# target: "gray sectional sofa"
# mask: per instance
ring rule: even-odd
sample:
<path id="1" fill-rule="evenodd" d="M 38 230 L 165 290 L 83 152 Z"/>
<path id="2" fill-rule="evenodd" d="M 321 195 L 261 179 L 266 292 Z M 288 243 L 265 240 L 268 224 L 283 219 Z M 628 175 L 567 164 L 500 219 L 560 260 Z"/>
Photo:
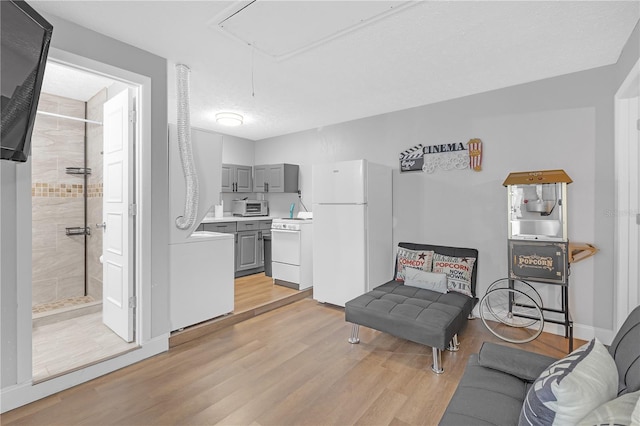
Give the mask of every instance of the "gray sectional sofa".
<path id="1" fill-rule="evenodd" d="M 485 342 L 478 354 L 471 355 L 462 378 L 439 424 L 443 426 L 452 425 L 515 425 L 519 424 L 522 409 L 529 390 L 537 379 L 556 359 L 508 346 Z M 615 337 L 611 345 L 606 348 L 613 359 L 618 372 L 618 396 L 629 394 L 640 390 L 640 307 L 637 307 L 629 316 Z M 585 424 L 609 424 L 602 420 L 585 422 Z M 637 410 L 634 415 L 640 415 L 640 402 L 636 402 Z M 631 424 L 617 419 L 616 424 Z"/>

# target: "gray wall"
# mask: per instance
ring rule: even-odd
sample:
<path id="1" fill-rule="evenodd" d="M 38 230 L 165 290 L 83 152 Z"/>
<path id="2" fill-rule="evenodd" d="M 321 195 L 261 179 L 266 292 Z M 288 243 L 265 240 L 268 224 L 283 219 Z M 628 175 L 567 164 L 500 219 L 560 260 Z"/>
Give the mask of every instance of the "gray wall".
<path id="1" fill-rule="evenodd" d="M 613 97 L 616 90 L 617 66 L 609 66 L 467 97 L 256 142 L 255 163 L 290 162 L 300 164 L 302 192 L 308 204 L 311 190 L 310 173 L 312 164 L 332 161 L 365 158 L 394 168 L 393 202 L 394 220 L 394 242 L 409 241 L 479 248 L 479 295 L 483 295 L 489 283 L 507 274 L 506 190 L 501 184 L 511 171 L 564 169 L 575 182 L 568 187 L 570 240 L 595 244 L 601 250 L 596 256 L 573 266 L 570 289 L 572 314 L 576 324 L 610 330 L 613 324 L 614 291 L 613 282 L 613 218 L 604 214 L 605 210 L 614 208 Z M 483 171 L 438 171 L 431 173 L 398 173 L 398 154 L 417 144 L 429 145 L 454 142 L 466 142 L 472 138 L 481 138 L 484 144 Z M 541 291 L 549 306 L 560 300 L 555 286 L 543 285 Z"/>
<path id="2" fill-rule="evenodd" d="M 169 332 L 168 313 L 168 219 L 167 100 L 167 64 L 165 59 L 110 38 L 54 16 L 48 15 L 44 17 L 54 25 L 52 47 L 152 78 L 151 98 L 152 102 L 151 153 L 151 208 L 153 212 L 151 226 L 151 283 L 146 284 L 151 287 L 151 338 Z M 24 212 L 15 204 L 15 188 L 21 184 L 14 177 L 15 165 L 2 163 L 2 169 L 2 306 L 2 327 L 1 331 L 2 387 L 10 386 L 19 380 L 15 372 L 20 366 L 20 361 L 16 360 L 17 342 L 20 338 L 21 328 L 17 306 L 21 303 L 31 303 L 22 299 L 16 277 L 20 280 L 21 271 L 20 262 L 13 257 L 17 246 L 20 256 L 29 256 L 31 247 L 24 248 L 19 245 L 20 238 L 12 231 L 20 217 L 30 217 L 30 212 Z M 30 285 L 30 275 L 26 284 Z"/>
<path id="3" fill-rule="evenodd" d="M 616 79 L 615 86 L 617 90 L 638 60 L 640 56 L 640 22 L 639 20 L 624 48 L 616 65 Z"/>
<path id="4" fill-rule="evenodd" d="M 17 303 L 17 263 L 16 248 L 17 244 L 16 225 L 16 189 L 17 185 L 16 178 L 16 167 L 23 165 L 0 160 L 0 257 L 2 264 L 0 268 L 0 299 L 2 306 L 0 313 L 0 332 L 2 337 L 0 378 L 2 387 L 16 383 L 17 379 L 17 325 Z"/>
<path id="5" fill-rule="evenodd" d="M 18 163 L 7 161 L 0 161 L 0 272 L 0 301 L 1 305 L 0 350 L 0 384 L 2 388 L 30 378 L 31 368 L 31 342 L 23 342 L 22 347 L 25 351 L 19 352 L 18 347 L 21 337 L 30 333 L 31 323 L 31 286 L 32 276 L 30 255 L 32 248 L 30 235 L 31 227 L 31 158 L 25 163 Z"/>

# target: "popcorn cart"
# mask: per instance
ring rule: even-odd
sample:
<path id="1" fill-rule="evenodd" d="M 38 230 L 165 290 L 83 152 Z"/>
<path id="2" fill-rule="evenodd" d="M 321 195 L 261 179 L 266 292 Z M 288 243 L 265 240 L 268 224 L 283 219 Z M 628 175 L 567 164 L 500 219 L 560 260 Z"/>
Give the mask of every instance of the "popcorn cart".
<path id="1" fill-rule="evenodd" d="M 573 323 L 569 314 L 569 286 L 570 262 L 584 259 L 598 251 L 589 244 L 569 244 L 567 229 L 567 185 L 573 181 L 562 169 L 511 173 L 502 184 L 507 187 L 508 203 L 508 277 L 497 280 L 490 285 L 479 306 L 480 315 L 485 326 L 496 336 L 511 343 L 525 343 L 537 338 L 543 330 L 545 321 L 563 325 L 565 329 L 565 337 L 569 339 L 569 351 L 573 351 Z M 530 282 L 557 285 L 561 286 L 561 296 L 560 307 L 551 308 L 545 307 L 539 293 Z"/>

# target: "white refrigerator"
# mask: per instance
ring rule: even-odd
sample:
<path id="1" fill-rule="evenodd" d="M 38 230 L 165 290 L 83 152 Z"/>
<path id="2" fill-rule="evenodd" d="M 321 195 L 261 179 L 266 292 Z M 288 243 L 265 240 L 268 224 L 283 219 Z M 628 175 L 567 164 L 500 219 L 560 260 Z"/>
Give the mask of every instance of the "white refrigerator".
<path id="1" fill-rule="evenodd" d="M 312 173 L 313 207 L 314 218 L 313 223 L 313 296 L 315 300 L 344 307 L 346 302 L 392 279 L 394 254 L 392 238 L 392 174 L 390 168 L 363 160 L 356 160 L 327 164 L 314 165 Z"/>

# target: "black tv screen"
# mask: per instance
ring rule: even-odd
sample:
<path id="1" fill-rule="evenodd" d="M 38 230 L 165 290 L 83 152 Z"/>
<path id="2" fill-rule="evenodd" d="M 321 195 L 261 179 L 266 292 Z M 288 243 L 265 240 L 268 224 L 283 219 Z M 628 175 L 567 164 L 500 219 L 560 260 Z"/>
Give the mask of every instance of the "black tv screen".
<path id="1" fill-rule="evenodd" d="M 0 137 L 1 159 L 26 162 L 30 152 L 31 137 L 53 28 L 54 27 L 24 1 L 14 0 L 9 1 L 1 0 L 0 5 L 1 22 L 0 79 L 1 111 Z"/>

